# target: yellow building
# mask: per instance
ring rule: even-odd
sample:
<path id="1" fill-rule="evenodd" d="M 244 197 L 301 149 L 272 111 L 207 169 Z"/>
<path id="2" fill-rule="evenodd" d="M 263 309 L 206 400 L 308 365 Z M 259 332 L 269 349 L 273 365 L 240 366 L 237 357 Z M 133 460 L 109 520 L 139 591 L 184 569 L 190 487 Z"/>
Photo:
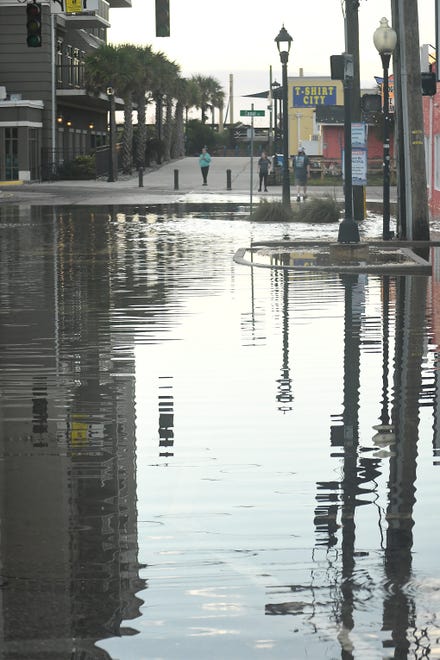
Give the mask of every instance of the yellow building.
<path id="1" fill-rule="evenodd" d="M 342 81 L 320 76 L 303 76 L 300 68 L 300 77 L 288 77 L 288 109 L 289 151 L 291 155 L 296 154 L 299 146 L 303 146 L 308 155 L 322 155 L 322 139 L 320 127 L 316 124 L 316 106 L 321 105 L 343 105 L 343 86 Z"/>

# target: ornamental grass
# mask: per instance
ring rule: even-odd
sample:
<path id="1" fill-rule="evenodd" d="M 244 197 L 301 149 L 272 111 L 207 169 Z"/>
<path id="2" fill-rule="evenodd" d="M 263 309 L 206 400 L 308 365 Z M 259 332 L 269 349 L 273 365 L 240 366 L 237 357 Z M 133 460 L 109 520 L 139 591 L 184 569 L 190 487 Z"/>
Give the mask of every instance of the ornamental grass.
<path id="1" fill-rule="evenodd" d="M 316 197 L 301 203 L 294 202 L 290 208 L 284 206 L 281 202 L 262 199 L 259 204 L 253 211 L 250 217 L 251 221 L 278 222 L 332 223 L 338 222 L 341 214 L 341 205 L 333 198 L 329 196 Z"/>

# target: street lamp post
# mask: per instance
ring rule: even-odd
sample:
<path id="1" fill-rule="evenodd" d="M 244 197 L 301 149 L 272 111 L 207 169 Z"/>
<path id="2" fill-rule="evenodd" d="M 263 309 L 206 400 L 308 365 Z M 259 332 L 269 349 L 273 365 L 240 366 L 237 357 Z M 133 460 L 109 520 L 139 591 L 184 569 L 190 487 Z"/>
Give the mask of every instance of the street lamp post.
<path id="1" fill-rule="evenodd" d="M 109 101 L 109 165 L 108 182 L 115 182 L 117 179 L 116 140 L 116 130 L 115 107 L 115 93 L 113 87 L 109 86 L 107 89 L 107 94 Z"/>
<path id="2" fill-rule="evenodd" d="M 289 152 L 288 129 L 288 89 L 287 66 L 292 38 L 283 25 L 279 33 L 275 39 L 280 57 L 282 68 L 283 109 L 283 171 L 282 200 L 283 206 L 290 208 L 290 189 L 289 166 Z"/>
<path id="3" fill-rule="evenodd" d="M 272 93 L 272 97 L 274 101 L 274 153 L 278 153 L 278 124 L 279 112 L 278 103 L 279 95 L 278 88 L 280 87 L 280 83 L 275 80 L 271 85 Z"/>
<path id="4" fill-rule="evenodd" d="M 357 243 L 360 241 L 358 224 L 353 218 L 353 195 L 352 172 L 352 128 L 351 99 L 354 74 L 353 56 L 348 53 L 343 53 L 341 57 L 343 86 L 344 90 L 344 181 L 345 203 L 345 215 L 339 226 L 338 237 L 338 243 Z"/>
<path id="5" fill-rule="evenodd" d="M 386 240 L 393 238 L 394 233 L 390 231 L 390 135 L 389 124 L 390 120 L 389 105 L 389 80 L 388 73 L 391 56 L 396 46 L 397 40 L 397 35 L 394 29 L 389 26 L 387 18 L 383 17 L 380 21 L 380 27 L 375 30 L 373 37 L 374 44 L 380 55 L 382 61 L 383 73 L 383 106 L 382 110 L 383 114 L 383 239 Z"/>

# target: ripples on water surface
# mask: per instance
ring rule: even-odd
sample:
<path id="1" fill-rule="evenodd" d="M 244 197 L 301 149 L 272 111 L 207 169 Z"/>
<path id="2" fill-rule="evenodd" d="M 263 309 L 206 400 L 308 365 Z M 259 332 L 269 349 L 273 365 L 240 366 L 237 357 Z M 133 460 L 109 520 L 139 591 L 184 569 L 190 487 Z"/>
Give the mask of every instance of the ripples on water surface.
<path id="1" fill-rule="evenodd" d="M 277 659 L 439 657 L 438 450 L 440 442 L 438 412 L 438 277 L 343 277 L 330 273 L 284 272 L 238 266 L 231 260 L 236 250 L 254 240 L 279 239 L 286 233 L 283 225 L 252 225 L 232 213 L 224 218 L 163 213 L 14 207 L 0 209 L 1 410 L 0 635 L 4 658 L 46 660 L 260 658 Z M 290 225 L 290 239 L 300 232 L 305 228 Z"/>

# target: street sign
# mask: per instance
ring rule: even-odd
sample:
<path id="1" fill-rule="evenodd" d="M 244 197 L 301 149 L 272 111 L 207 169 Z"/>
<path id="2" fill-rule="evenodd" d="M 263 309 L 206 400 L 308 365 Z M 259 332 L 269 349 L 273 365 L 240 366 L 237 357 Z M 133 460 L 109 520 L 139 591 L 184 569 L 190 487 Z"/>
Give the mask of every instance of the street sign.
<path id="1" fill-rule="evenodd" d="M 264 116 L 266 111 L 262 110 L 240 110 L 240 116 L 254 117 L 257 116 Z"/>

